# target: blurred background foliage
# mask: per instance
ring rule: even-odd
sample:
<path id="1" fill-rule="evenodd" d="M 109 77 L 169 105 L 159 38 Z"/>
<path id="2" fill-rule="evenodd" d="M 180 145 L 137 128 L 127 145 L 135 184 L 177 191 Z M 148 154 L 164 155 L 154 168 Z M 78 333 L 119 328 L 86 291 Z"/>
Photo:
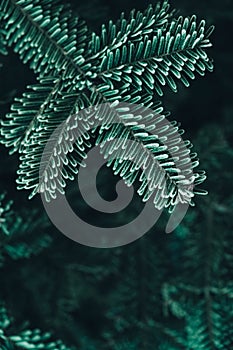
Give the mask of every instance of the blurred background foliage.
<path id="1" fill-rule="evenodd" d="M 197 78 L 188 90 L 180 85 L 179 94 L 165 93 L 163 100 L 166 109 L 172 111 L 172 119 L 178 120 L 186 131 L 186 138 L 190 139 L 199 155 L 201 167 L 207 171 L 208 178 L 204 184 L 210 195 L 197 199 L 195 208 L 190 208 L 185 218 L 176 231 L 169 235 L 164 234 L 166 215 L 141 239 L 129 245 L 113 249 L 96 249 L 82 246 L 68 239 L 55 229 L 47 218 L 39 198 L 28 201 L 26 193 L 16 191 L 15 177 L 18 160 L 16 156 L 9 156 L 5 148 L 1 145 L 0 250 L 0 301 L 4 302 L 0 314 L 0 348 L 5 350 L 17 348 L 29 349 L 52 348 L 44 337 L 43 332 L 52 331 L 55 337 L 78 350 L 137 350 L 155 350 L 191 349 L 196 350 L 233 349 L 233 225 L 232 221 L 233 205 L 233 183 L 232 179 L 233 159 L 233 131 L 232 66 L 233 58 L 232 43 L 233 5 L 232 0 L 198 0 L 194 1 L 172 0 L 171 5 L 184 15 L 195 14 L 217 27 L 211 39 L 214 45 L 210 52 L 215 62 L 215 71 L 203 79 Z M 35 76 L 9 48 L 9 55 L 1 57 L 0 80 L 0 111 L 2 116 L 8 111 L 14 97 L 21 95 L 26 86 L 35 82 Z M 142 9 L 152 2 L 139 0 L 87 0 L 70 0 L 74 12 L 84 17 L 92 30 L 99 31 L 101 24 L 111 19 L 117 19 L 122 11 L 127 13 L 133 8 Z M 113 199 L 115 195 L 113 176 L 105 168 L 100 178 L 100 186 L 106 198 Z M 140 200 L 136 198 L 128 210 L 114 219 L 116 224 L 124 218 L 134 216 L 140 208 Z M 15 341 L 13 334 L 20 334 L 24 328 L 41 329 L 37 335 L 44 347 L 33 341 L 30 332 Z M 71 189 L 70 199 L 76 198 L 77 209 L 82 209 L 87 217 L 92 214 L 78 199 L 78 190 Z M 13 332 L 9 325 L 11 316 L 5 316 L 5 307 L 14 318 Z M 63 344 L 56 343 L 53 349 L 62 349 Z M 103 225 L 105 218 L 99 217 Z M 8 203 L 12 198 L 15 203 Z"/>

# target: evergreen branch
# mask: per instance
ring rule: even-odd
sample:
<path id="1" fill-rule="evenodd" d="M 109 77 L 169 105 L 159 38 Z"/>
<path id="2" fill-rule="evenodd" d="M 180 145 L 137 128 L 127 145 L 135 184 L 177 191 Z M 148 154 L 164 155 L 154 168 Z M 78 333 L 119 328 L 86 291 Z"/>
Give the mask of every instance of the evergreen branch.
<path id="1" fill-rule="evenodd" d="M 83 102 L 85 105 L 86 99 L 85 94 L 80 93 L 79 95 L 69 92 L 60 93 L 51 101 L 52 109 L 49 105 L 44 111 L 44 114 L 38 117 L 39 123 L 35 133 L 31 137 L 31 141 L 29 145 L 25 145 L 24 151 L 20 157 L 21 163 L 18 172 L 18 189 L 25 188 L 32 190 L 30 198 L 39 192 L 43 192 L 48 200 L 56 197 L 57 191 L 64 194 L 64 188 L 66 184 L 65 180 L 69 179 L 73 180 L 78 171 L 78 167 L 86 157 L 85 150 L 91 146 L 90 137 L 85 130 L 85 126 L 83 122 L 79 123 L 74 113 L 83 108 Z M 42 165 L 41 157 L 48 139 L 50 139 L 50 145 Z M 76 141 L 76 135 L 79 130 L 84 130 L 84 136 Z M 65 165 L 62 170 L 62 178 L 60 178 L 59 164 L 62 163 Z M 52 132 L 57 129 L 56 133 L 51 140 Z M 39 175 L 39 166 L 44 167 Z M 58 127 L 64 122 L 61 128 Z M 49 114 L 50 119 L 46 118 Z"/>
<path id="2" fill-rule="evenodd" d="M 45 74 L 58 73 L 66 68 L 68 74 L 74 72 L 80 76 L 85 77 L 85 73 L 80 66 L 85 62 L 84 56 L 86 48 L 85 44 L 88 34 L 88 30 L 84 22 L 77 17 L 72 16 L 68 6 L 58 5 L 57 1 L 45 0 L 7 0 L 1 3 L 0 8 L 5 22 L 5 26 L 7 33 L 6 38 L 8 46 L 14 44 L 14 49 L 20 56 L 24 63 L 30 62 L 30 66 L 36 73 Z"/>
<path id="3" fill-rule="evenodd" d="M 88 41 L 89 32 L 85 24 L 78 19 L 73 19 L 68 9 L 55 3 L 53 10 L 51 0 L 7 0 L 5 4 L 1 4 L 7 33 L 8 45 L 15 43 L 15 48 L 24 62 L 29 61 L 36 72 L 40 73 L 40 85 L 32 86 L 33 91 L 26 94 L 13 105 L 13 110 L 2 123 L 2 142 L 12 148 L 12 152 L 19 150 L 21 163 L 18 172 L 18 188 L 32 189 L 32 196 L 39 191 L 46 192 L 49 198 L 55 198 L 57 190 L 63 194 L 67 178 L 74 179 L 78 167 L 86 156 L 86 150 L 91 146 L 87 132 L 79 144 L 71 145 L 75 135 L 75 129 L 86 122 L 73 118 L 71 123 L 72 114 L 88 106 L 90 102 L 115 104 L 112 112 L 105 116 L 98 140 L 101 144 L 104 155 L 109 158 L 115 172 L 120 174 L 130 185 L 134 182 L 138 174 L 139 167 L 144 164 L 142 155 L 148 160 L 147 169 L 152 175 L 149 189 L 146 190 L 145 173 L 141 177 L 142 185 L 138 191 L 146 201 L 160 187 L 159 194 L 154 199 L 156 207 L 160 208 L 164 205 L 174 207 L 179 201 L 191 203 L 192 194 L 188 191 L 179 192 L 177 184 L 183 184 L 187 179 L 179 178 L 179 171 L 169 154 L 157 140 L 149 135 L 149 131 L 155 129 L 156 122 L 146 118 L 137 121 L 136 125 L 125 125 L 125 118 L 115 107 L 118 101 L 140 104 L 146 106 L 152 98 L 153 88 L 161 95 L 161 86 L 168 84 L 176 91 L 176 84 L 170 73 L 187 85 L 185 74 L 194 80 L 194 70 L 203 75 L 206 68 L 212 69 L 212 65 L 203 48 L 210 46 L 209 38 L 210 30 L 205 31 L 205 20 L 197 25 L 195 15 L 191 19 L 180 17 L 168 24 L 171 15 L 167 1 L 154 8 L 150 7 L 144 12 L 131 13 L 128 23 L 122 16 L 117 25 L 109 24 L 109 35 L 106 36 L 107 30 L 103 26 L 101 39 L 95 39 L 91 50 Z M 138 150 L 130 150 L 128 156 L 134 156 L 137 164 L 132 167 L 128 161 L 112 162 L 106 140 L 112 142 L 111 153 L 117 142 L 112 140 L 112 130 L 109 126 L 115 114 L 120 124 L 114 129 L 115 136 L 122 135 L 138 141 Z M 45 161 L 43 174 L 40 179 L 38 172 L 43 149 L 55 129 L 66 120 L 53 143 L 50 154 Z M 189 170 L 188 179 L 190 185 L 202 183 L 206 177 L 203 173 L 196 173 L 191 180 Z M 181 162 L 187 162 L 188 153 L 180 148 L 179 142 L 171 138 L 171 143 L 181 154 Z M 62 174 L 63 178 L 59 181 L 57 165 L 61 163 L 65 165 Z M 192 169 L 198 165 L 196 154 L 190 154 Z M 122 148 L 124 141 L 122 137 L 122 143 L 118 145 L 118 158 L 126 155 Z M 144 132 L 140 130 L 145 123 L 149 123 Z M 168 183 L 168 197 L 164 194 Z M 149 139 L 156 145 L 151 148 Z M 145 92 L 139 96 L 140 89 Z M 186 146 L 191 147 L 186 141 Z M 153 35 L 152 39 L 147 35 Z"/>
<path id="4" fill-rule="evenodd" d="M 1 235 L 6 235 L 6 236 L 10 235 L 11 231 L 11 227 L 10 223 L 12 222 L 12 210 L 11 212 L 12 201 L 10 201 L 6 202 L 5 198 L 5 194 L 1 194 L 0 197 L 0 223 Z"/>
<path id="5" fill-rule="evenodd" d="M 2 264 L 7 255 L 8 256 L 15 260 L 31 257 L 33 255 L 37 255 L 51 244 L 52 240 L 48 234 L 44 234 L 43 229 L 47 228 L 48 224 L 44 216 L 40 217 L 37 210 L 32 210 L 29 217 L 22 212 L 19 213 L 12 209 L 13 201 L 6 200 L 6 195 L 1 193 L 0 198 L 0 263 Z M 43 235 L 38 234 L 38 228 L 39 226 Z"/>
<path id="6" fill-rule="evenodd" d="M 124 18 L 126 14 L 122 13 L 120 18 L 115 24 L 111 19 L 107 25 L 103 24 L 101 30 L 101 35 L 99 36 L 92 32 L 92 39 L 89 45 L 89 49 L 92 54 L 91 56 L 87 58 L 87 63 L 88 62 L 96 58 L 103 58 L 107 52 L 114 50 L 122 46 L 127 42 L 137 42 L 142 40 L 144 36 L 152 33 L 156 34 L 159 29 L 164 29 L 175 11 L 170 11 L 170 6 L 167 0 L 157 3 L 156 6 L 149 5 L 147 9 L 144 12 L 132 10 L 129 15 L 128 19 Z"/>
<path id="7" fill-rule="evenodd" d="M 39 84 L 27 87 L 31 90 L 23 94 L 22 98 L 15 98 L 15 103 L 11 107 L 12 112 L 6 115 L 6 119 L 1 122 L 2 127 L 1 130 L 1 134 L 2 140 L 6 146 L 11 148 L 10 155 L 17 151 L 22 152 L 25 146 L 29 144 L 31 136 L 38 126 L 38 119 L 43 113 L 45 109 L 50 103 L 53 96 L 57 94 L 59 88 L 62 81 L 62 75 L 58 80 L 52 76 L 39 79 Z M 11 131 L 13 127 L 13 133 Z"/>
<path id="8" fill-rule="evenodd" d="M 154 203 L 156 208 L 160 209 L 165 206 L 171 209 L 179 202 L 192 203 L 192 194 L 188 190 L 179 190 L 178 185 L 187 182 L 194 185 L 202 183 L 205 179 L 205 175 L 201 173 L 193 175 L 188 173 L 186 177 L 179 175 L 179 168 L 175 165 L 174 160 L 167 150 L 176 148 L 180 164 L 185 163 L 194 168 L 198 165 L 197 155 L 193 153 L 191 156 L 190 151 L 184 150 L 181 140 L 174 134 L 174 130 L 183 135 L 183 130 L 179 130 L 176 126 L 176 122 L 171 123 L 173 128 L 167 128 L 164 130 L 163 120 L 168 114 L 162 114 L 163 110 L 160 103 L 155 104 L 151 107 L 154 112 L 154 114 L 145 110 L 142 106 L 134 107 L 133 111 L 123 110 L 122 106 L 117 107 L 117 103 L 113 102 L 104 112 L 101 108 L 101 118 L 103 118 L 104 122 L 100 129 L 96 144 L 101 146 L 101 152 L 108 160 L 108 165 L 112 167 L 115 174 L 119 174 L 125 181 L 127 185 L 132 185 L 135 181 L 140 173 L 140 168 L 144 168 L 150 174 L 149 178 L 142 173 L 139 180 L 142 183 L 137 192 L 142 197 L 143 201 L 147 201 L 150 197 L 154 195 Z M 99 98 L 103 103 L 109 101 L 109 89 L 104 90 L 103 85 Z M 134 147 L 125 148 L 125 142 L 128 139 L 136 141 Z M 147 98 L 145 95 L 140 101 L 145 107 Z M 99 103 L 97 91 L 93 101 Z M 192 160 L 192 164 L 186 159 L 189 154 Z M 107 91 L 108 99 L 101 98 Z M 156 135 L 149 134 L 152 130 L 156 130 Z M 162 142 L 163 139 L 168 141 L 166 147 Z M 192 147 L 191 143 L 185 142 L 188 148 Z M 165 192 L 166 187 L 168 191 L 167 195 Z M 112 128 L 109 126 L 115 123 Z"/>
<path id="9" fill-rule="evenodd" d="M 72 350 L 63 344 L 61 340 L 54 341 L 50 333 L 48 332 L 43 332 L 39 329 L 32 330 L 28 329 L 14 333 L 10 332 L 8 335 L 8 328 L 10 328 L 12 321 L 9 317 L 5 307 L 1 306 L 0 309 L 0 345 L 2 350 L 25 349 L 40 350 L 38 349 L 51 350 Z"/>
<path id="10" fill-rule="evenodd" d="M 5 55 L 7 54 L 6 45 L 6 40 L 5 38 L 6 34 L 5 30 L 1 27 L 3 26 L 0 26 L 0 54 Z M 2 19 L 2 15 L 0 12 L 0 22 Z"/>
<path id="11" fill-rule="evenodd" d="M 144 87 L 150 93 L 155 89 L 158 94 L 162 96 L 162 87 L 168 85 L 175 93 L 177 90 L 177 85 L 175 80 L 180 80 L 185 86 L 189 86 L 188 79 L 195 79 L 195 72 L 203 76 L 206 69 L 212 72 L 213 68 L 212 62 L 208 57 L 204 49 L 211 46 L 209 36 L 213 28 L 205 29 L 205 20 L 201 21 L 198 27 L 195 15 L 190 18 L 186 18 L 180 17 L 176 20 L 172 21 L 165 31 L 159 29 L 155 36 L 151 39 L 147 35 L 139 42 L 135 44 L 130 42 L 114 51 L 109 50 L 103 58 L 99 68 L 98 78 L 103 78 L 105 83 L 114 86 L 114 82 L 118 84 L 123 83 L 124 88 L 132 86 L 139 91 Z"/>

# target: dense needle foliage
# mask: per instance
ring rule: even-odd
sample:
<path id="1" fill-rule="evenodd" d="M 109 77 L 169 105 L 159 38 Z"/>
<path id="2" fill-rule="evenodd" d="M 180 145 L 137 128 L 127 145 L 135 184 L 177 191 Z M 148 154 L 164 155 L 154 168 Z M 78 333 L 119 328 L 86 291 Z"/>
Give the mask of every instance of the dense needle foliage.
<path id="1" fill-rule="evenodd" d="M 233 9 L 230 1 L 192 2 L 178 0 L 171 4 L 181 11 L 173 10 L 167 2 L 150 6 L 148 1 L 106 1 L 102 0 L 80 1 L 36 0 L 0 0 L 0 77 L 1 143 L 10 148 L 10 155 L 1 147 L 0 242 L 0 350 L 24 349 L 79 350 L 209 350 L 233 348 L 233 286 L 232 279 L 233 257 L 233 227 L 231 217 L 233 206 L 232 176 L 233 148 L 231 137 L 233 131 L 232 112 L 232 54 L 229 35 L 233 19 Z M 147 149 L 151 152 L 151 170 L 155 166 L 153 159 L 158 159 L 167 176 L 165 181 L 174 180 L 173 194 L 176 189 L 177 169 L 162 160 L 167 151 L 158 146 L 151 149 L 146 135 L 142 133 L 141 120 L 135 125 L 125 120 L 123 112 L 118 110 L 116 101 L 133 102 L 150 107 L 171 120 L 179 120 L 194 144 L 192 156 L 192 164 L 196 175 L 194 185 L 202 184 L 206 175 L 197 168 L 199 158 L 201 166 L 207 173 L 207 179 L 201 187 L 195 186 L 195 192 L 203 194 L 203 186 L 210 193 L 206 196 L 194 199 L 196 206 L 190 209 L 183 222 L 171 235 L 164 235 L 166 213 L 148 234 L 132 244 L 114 249 L 99 250 L 78 245 L 66 238 L 54 228 L 47 218 L 38 197 L 33 196 L 43 187 L 49 200 L 66 188 L 74 207 L 103 226 L 113 222 L 115 226 L 136 216 L 142 204 L 136 195 L 129 208 L 115 216 L 99 216 L 86 206 L 80 198 L 75 183 L 78 166 L 93 145 L 111 139 L 112 133 L 135 137 L 141 146 L 140 151 Z M 43 184 L 38 177 L 39 161 L 44 145 L 54 129 L 65 119 L 81 108 L 106 101 L 112 105 L 114 117 L 122 121 L 118 129 L 109 128 L 110 118 L 96 133 L 59 153 L 59 145 L 54 145 L 53 162 L 57 162 L 67 156 L 69 161 L 63 169 L 63 183 L 58 183 L 55 172 L 50 183 Z M 140 188 L 144 187 L 138 172 L 127 164 L 116 164 L 109 158 L 108 149 L 103 142 L 102 149 L 117 175 L 113 175 L 105 168 L 98 178 L 100 191 L 105 199 L 114 199 L 115 178 L 124 177 L 121 166 L 126 170 L 126 178 Z M 151 193 L 138 190 L 144 199 L 153 194 L 156 207 L 162 202 L 155 185 Z M 158 124 L 148 118 L 145 122 L 145 131 Z M 215 74 L 206 74 L 207 70 L 213 71 L 212 55 L 214 51 Z M 15 179 L 19 189 L 30 190 L 31 202 L 27 199 L 29 192 L 16 190 Z M 170 199 L 162 204 L 172 208 L 175 203 Z M 172 111 L 172 117 L 163 109 L 162 104 Z M 72 132 L 68 126 L 61 138 Z M 210 38 L 214 43 L 214 50 L 210 48 Z M 213 22 L 218 29 L 212 34 Z M 76 119 L 78 127 L 86 126 Z"/>

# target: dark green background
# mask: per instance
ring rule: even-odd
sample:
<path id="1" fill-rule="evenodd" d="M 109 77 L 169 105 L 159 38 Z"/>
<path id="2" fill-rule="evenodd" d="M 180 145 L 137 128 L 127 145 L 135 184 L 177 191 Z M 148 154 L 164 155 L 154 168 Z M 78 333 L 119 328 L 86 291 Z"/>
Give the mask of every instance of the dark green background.
<path id="1" fill-rule="evenodd" d="M 163 289 L 166 284 L 178 286 L 180 283 L 202 289 L 209 283 L 215 285 L 231 285 L 233 264 L 229 264 L 225 254 L 232 256 L 231 248 L 233 244 L 233 227 L 232 220 L 233 200 L 232 191 L 233 147 L 232 143 L 233 119 L 232 77 L 233 67 L 232 35 L 233 13 L 233 2 L 229 0 L 194 1 L 174 0 L 171 5 L 178 9 L 181 15 L 197 14 L 199 19 L 205 18 L 209 24 L 214 24 L 216 28 L 212 36 L 213 47 L 209 51 L 215 62 L 215 73 L 209 73 L 203 78 L 197 78 L 188 89 L 181 86 L 177 95 L 167 91 L 162 99 L 165 108 L 172 112 L 171 119 L 179 121 L 186 132 L 186 137 L 192 141 L 200 159 L 200 168 L 206 170 L 208 177 L 203 187 L 209 191 L 209 196 L 196 199 L 196 208 L 190 208 L 184 221 L 175 232 L 170 235 L 164 233 L 166 214 L 144 238 L 121 248 L 104 250 L 85 247 L 71 241 L 60 233 L 50 224 L 46 230 L 54 239 L 52 245 L 38 256 L 18 261 L 8 260 L 0 272 L 0 296 L 5 302 L 19 325 L 28 320 L 31 326 L 53 331 L 56 337 L 82 350 L 107 349 L 124 349 L 157 350 L 164 343 L 167 350 L 174 349 L 169 341 L 180 336 L 185 340 L 185 328 L 189 322 L 195 326 L 194 310 L 208 307 L 204 294 L 193 295 L 181 288 L 175 292 L 174 300 L 183 307 L 170 308 L 164 301 Z M 8 56 L 2 58 L 0 97 L 0 111 L 2 116 L 8 111 L 14 96 L 20 96 L 27 85 L 36 82 L 35 77 L 28 67 L 23 64 L 10 48 Z M 122 11 L 127 13 L 133 8 L 144 9 L 151 2 L 145 1 L 106 0 L 78 1 L 71 1 L 74 13 L 83 16 L 94 31 L 98 31 L 102 22 L 118 18 Z M 15 180 L 18 161 L 17 156 L 9 156 L 6 149 L 1 145 L 1 191 L 8 191 L 8 197 L 15 200 L 15 210 L 24 211 L 29 217 L 32 208 L 38 208 L 40 217 L 43 213 L 43 209 L 39 198 L 28 201 L 26 192 L 16 190 Z M 100 181 L 101 192 L 109 199 L 114 198 L 114 180 L 110 172 L 103 172 Z M 223 327 L 233 328 L 232 317 L 233 313 L 232 298 L 222 306 L 219 300 L 213 299 L 223 312 Z M 136 197 L 134 202 L 126 212 L 114 219 L 116 221 L 133 216 L 140 206 L 140 200 Z M 191 310 L 192 319 L 182 317 L 182 310 Z M 98 220 L 105 226 L 109 218 L 100 216 Z M 43 235 L 44 231 L 39 226 L 34 234 Z M 231 340 L 225 349 L 233 349 L 233 334 Z M 93 214 L 86 207 L 84 215 L 89 216 Z M 203 325 L 209 321 L 203 311 Z M 177 349 L 197 349 L 187 345 Z M 76 204 L 79 209 L 78 193 L 75 192 Z M 148 326 L 150 320 L 154 321 L 157 325 Z M 165 329 L 172 330 L 172 337 Z"/>

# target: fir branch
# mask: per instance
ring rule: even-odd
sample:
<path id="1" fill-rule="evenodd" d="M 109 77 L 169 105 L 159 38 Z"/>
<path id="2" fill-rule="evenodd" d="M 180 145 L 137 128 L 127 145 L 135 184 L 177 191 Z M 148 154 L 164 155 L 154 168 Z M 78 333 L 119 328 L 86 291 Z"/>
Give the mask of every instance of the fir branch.
<path id="1" fill-rule="evenodd" d="M 12 210 L 13 201 L 6 200 L 6 195 L 1 193 L 0 200 L 0 262 L 2 266 L 5 259 L 9 257 L 14 260 L 25 258 L 29 258 L 34 255 L 38 254 L 52 244 L 52 237 L 42 231 L 48 227 L 48 223 L 43 215 L 39 216 L 38 210 L 32 210 L 29 217 L 25 212 L 16 212 L 13 208 Z M 38 233 L 38 227 L 40 227 L 40 233 Z"/>
<path id="2" fill-rule="evenodd" d="M 35 329 L 33 330 L 27 329 L 20 331 L 17 333 L 13 333 L 10 329 L 12 321 L 9 317 L 7 312 L 4 306 L 0 306 L 0 345 L 2 350 L 25 349 L 30 349 L 37 350 L 41 349 L 48 350 L 72 350 L 63 344 L 61 340 L 54 341 L 50 333 L 48 332 L 43 332 L 39 329 Z"/>
<path id="3" fill-rule="evenodd" d="M 85 52 L 85 44 L 88 30 L 84 21 L 72 16 L 68 5 L 60 5 L 58 1 L 44 0 L 7 0 L 2 2 L 0 7 L 7 32 L 6 38 L 8 46 L 14 45 L 14 49 L 20 56 L 24 63 L 30 62 L 30 66 L 36 73 L 51 74 L 51 72 L 58 73 L 64 69 L 64 64 L 70 75 L 71 70 L 75 70 L 76 74 L 84 76 L 82 69 L 78 66 L 84 61 L 83 53 Z"/>
<path id="4" fill-rule="evenodd" d="M 210 46 L 209 36 L 212 29 L 205 30 L 205 21 L 197 22 L 196 17 L 175 19 L 168 23 L 173 14 L 169 9 L 167 1 L 154 8 L 150 6 L 145 12 L 131 12 L 129 20 L 125 20 L 123 15 L 116 25 L 109 23 L 108 34 L 105 25 L 102 29 L 101 39 L 94 35 L 89 45 L 90 34 L 85 24 L 78 18 L 73 18 L 68 8 L 55 3 L 52 12 L 50 0 L 29 0 L 25 1 L 7 0 L 5 4 L 0 5 L 4 15 L 5 28 L 8 30 L 7 37 L 8 46 L 14 44 L 15 51 L 19 53 L 24 62 L 29 61 L 34 70 L 40 74 L 42 85 L 33 87 L 36 94 L 27 93 L 13 106 L 13 110 L 2 123 L 2 143 L 20 153 L 21 164 L 19 169 L 18 188 L 32 189 L 31 197 L 39 191 L 45 192 L 46 199 L 55 198 L 57 191 L 63 193 L 67 178 L 73 179 L 81 162 L 85 157 L 91 142 L 83 140 L 81 146 L 76 144 L 75 154 L 71 154 L 74 150 L 69 141 L 65 146 L 65 151 L 57 152 L 59 144 L 55 141 L 43 175 L 39 180 L 39 165 L 44 145 L 58 125 L 72 117 L 73 113 L 85 108 L 90 104 L 107 102 L 111 104 L 114 115 L 118 118 L 120 125 L 115 135 L 123 130 L 123 135 L 134 137 L 139 134 L 139 123 L 137 128 L 124 124 L 124 114 L 120 113 L 114 105 L 119 102 L 137 103 L 145 106 L 154 106 L 147 102 L 152 99 L 154 90 L 161 96 L 162 87 L 167 83 L 175 92 L 177 85 L 171 74 L 188 86 L 188 78 L 195 79 L 194 71 L 203 75 L 206 68 L 212 71 L 212 64 L 204 50 Z M 150 193 L 144 191 L 145 182 L 139 192 L 146 201 L 158 187 L 165 169 L 166 177 L 170 177 L 169 170 L 146 145 L 147 138 L 140 137 L 141 146 L 138 151 L 150 155 L 155 185 Z M 173 207 L 180 201 L 191 202 L 190 194 L 186 193 L 182 195 L 177 189 L 177 178 L 170 189 L 170 194 L 176 191 L 175 200 L 164 200 L 163 196 L 157 196 L 154 201 L 157 208 L 165 206 Z M 68 155 L 68 170 L 64 169 L 62 181 L 58 181 L 56 172 L 51 164 L 65 163 Z M 64 140 L 67 133 L 73 138 L 75 133 L 70 130 L 83 123 L 76 121 L 72 128 L 67 123 L 59 136 L 58 140 Z M 128 165 L 123 177 L 133 183 L 137 174 Z M 202 173 L 195 173 L 195 184 L 200 184 L 206 178 Z M 198 163 L 196 156 L 191 154 L 192 168 L 196 167 Z M 104 140 L 108 140 L 110 137 L 104 126 Z M 121 174 L 120 167 L 113 163 L 113 168 Z M 158 159 L 163 171 L 154 165 Z M 104 125 L 112 123 L 106 116 Z M 105 150 L 105 156 L 109 158 L 109 152 Z M 45 181 L 49 174 L 51 181 Z M 167 181 L 163 181 L 163 191 Z M 51 74 L 48 78 L 44 74 Z"/>

